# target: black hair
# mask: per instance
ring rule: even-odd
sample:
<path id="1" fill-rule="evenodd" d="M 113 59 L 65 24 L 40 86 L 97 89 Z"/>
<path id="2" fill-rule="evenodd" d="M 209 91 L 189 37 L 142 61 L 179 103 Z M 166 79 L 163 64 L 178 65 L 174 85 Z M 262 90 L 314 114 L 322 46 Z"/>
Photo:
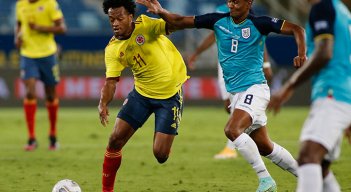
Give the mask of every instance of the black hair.
<path id="1" fill-rule="evenodd" d="M 108 10 L 111 8 L 113 8 L 124 7 L 130 14 L 134 15 L 135 13 L 136 5 L 134 1 L 132 0 L 104 0 L 103 5 L 103 9 L 105 14 L 108 14 Z"/>

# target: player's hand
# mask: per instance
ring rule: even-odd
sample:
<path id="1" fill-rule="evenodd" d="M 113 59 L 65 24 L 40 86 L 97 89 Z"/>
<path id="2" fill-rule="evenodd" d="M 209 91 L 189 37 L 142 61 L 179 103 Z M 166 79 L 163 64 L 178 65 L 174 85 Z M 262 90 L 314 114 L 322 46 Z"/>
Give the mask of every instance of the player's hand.
<path id="1" fill-rule="evenodd" d="M 30 22 L 29 25 L 30 29 L 33 30 L 38 30 L 38 25 L 34 24 L 36 23 Z"/>
<path id="2" fill-rule="evenodd" d="M 230 106 L 231 102 L 230 104 L 230 99 L 225 99 L 224 102 L 224 106 L 225 110 L 229 115 L 231 110 Z"/>
<path id="3" fill-rule="evenodd" d="M 272 95 L 272 96 L 269 103 L 267 108 L 269 112 L 270 111 L 274 111 L 273 112 L 274 115 L 278 113 L 280 111 L 281 105 L 287 101 L 292 95 L 294 90 L 291 87 L 287 86 L 283 86 L 281 90 L 279 90 L 276 94 Z"/>
<path id="4" fill-rule="evenodd" d="M 348 140 L 349 144 L 351 144 L 351 124 L 345 131 L 345 135 Z"/>
<path id="5" fill-rule="evenodd" d="M 163 9 L 159 2 L 156 0 L 136 0 L 136 3 L 141 4 L 147 7 L 149 9 L 146 11 L 154 14 L 158 14 L 161 13 Z"/>
<path id="6" fill-rule="evenodd" d="M 41 26 L 34 23 L 29 23 L 29 25 L 30 29 L 34 30 L 38 32 L 45 33 L 46 31 L 45 32 L 44 27 Z"/>
<path id="7" fill-rule="evenodd" d="M 301 68 L 299 67 L 303 66 L 304 62 L 307 60 L 307 56 L 305 55 L 301 56 L 296 56 L 294 59 L 294 67 L 297 68 Z"/>
<path id="8" fill-rule="evenodd" d="M 190 70 L 194 70 L 196 68 L 195 63 L 195 62 L 197 59 L 197 54 L 193 54 L 189 56 L 187 60 L 188 62 L 188 67 Z"/>
<path id="9" fill-rule="evenodd" d="M 15 37 L 14 43 L 16 47 L 16 48 L 20 48 L 22 46 L 23 42 L 22 38 L 22 34 L 20 31 Z"/>
<path id="10" fill-rule="evenodd" d="M 101 125 L 102 124 L 105 128 L 106 126 L 109 122 L 108 120 L 109 112 L 108 107 L 104 105 L 99 104 L 98 108 Z"/>

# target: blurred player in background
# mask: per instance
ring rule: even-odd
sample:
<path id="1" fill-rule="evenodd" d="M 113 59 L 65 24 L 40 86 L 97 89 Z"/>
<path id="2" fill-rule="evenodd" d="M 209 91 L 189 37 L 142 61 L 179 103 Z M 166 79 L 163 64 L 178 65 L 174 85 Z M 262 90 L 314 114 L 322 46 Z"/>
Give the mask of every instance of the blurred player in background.
<path id="1" fill-rule="evenodd" d="M 105 127 L 108 120 L 109 111 L 107 106 L 113 98 L 117 83 L 122 72 L 126 67 L 130 67 L 133 73 L 135 82 L 135 87 L 129 94 L 117 116 L 113 131 L 110 136 L 104 159 L 103 167 L 102 192 L 113 192 L 115 177 L 121 163 L 123 147 L 137 130 L 143 125 L 153 112 L 155 115 L 155 128 L 153 146 L 153 153 L 159 163 L 163 163 L 167 161 L 175 135 L 177 135 L 183 109 L 183 101 L 182 84 L 187 80 L 186 67 L 181 55 L 169 39 L 163 36 L 173 31 L 173 27 L 161 19 L 156 19 L 143 15 L 139 16 L 135 21 L 133 20 L 136 6 L 133 0 L 104 0 L 103 5 L 104 12 L 108 15 L 111 26 L 114 32 L 114 35 L 105 49 L 106 80 L 101 92 L 100 102 L 98 108 L 101 122 Z"/>
<path id="2" fill-rule="evenodd" d="M 275 143 L 271 141 L 268 135 L 266 125 L 267 119 L 265 111 L 270 99 L 270 92 L 262 69 L 264 50 L 265 37 L 271 32 L 295 36 L 298 47 L 298 55 L 294 59 L 294 66 L 299 68 L 306 59 L 305 46 L 304 29 L 287 21 L 265 16 L 255 16 L 249 13 L 252 4 L 252 0 L 228 0 L 227 3 L 231 13 L 214 13 L 198 16 L 183 16 L 171 13 L 164 9 L 162 7 L 157 0 L 137 0 L 137 2 L 143 4 L 148 7 L 148 11 L 152 13 L 157 14 L 167 22 L 179 29 L 190 28 L 206 28 L 214 30 L 218 49 L 218 54 L 219 62 L 222 68 L 227 91 L 233 95 L 233 100 L 231 106 L 234 110 L 225 128 L 225 133 L 228 138 L 234 142 L 235 147 L 239 152 L 251 165 L 259 178 L 259 185 L 257 191 L 277 191 L 276 184 L 266 168 L 260 154 L 270 159 L 283 169 L 289 171 L 296 176 L 297 162 L 287 150 Z"/>
<path id="3" fill-rule="evenodd" d="M 293 93 L 294 89 L 308 79 L 312 77 L 312 103 L 310 113 L 303 127 L 300 138 L 301 146 L 298 161 L 299 165 L 298 172 L 299 176 L 297 190 L 299 192 L 314 192 L 329 191 L 336 192 L 340 191 L 340 187 L 330 168 L 331 163 L 339 157 L 343 131 L 345 130 L 350 140 L 351 109 L 351 14 L 343 3 L 339 0 L 308 0 L 312 5 L 309 16 L 309 21 L 306 28 L 309 60 L 304 65 L 304 66 L 294 73 L 277 94 L 273 96 L 269 106 L 274 112 L 278 112 L 282 103 L 288 100 Z"/>
<path id="4" fill-rule="evenodd" d="M 188 62 L 188 67 L 191 69 L 195 69 L 195 63 L 198 57 L 202 52 L 206 50 L 215 43 L 215 36 L 214 32 L 210 32 L 210 33 L 196 49 L 196 51 L 189 57 Z M 231 102 L 230 99 L 231 94 L 226 91 L 225 84 L 223 77 L 222 69 L 219 63 L 217 63 L 218 73 L 218 84 L 220 89 L 221 97 L 223 101 L 226 112 L 230 114 L 234 110 L 231 110 L 230 105 Z M 215 159 L 228 159 L 237 157 L 237 153 L 235 150 L 234 144 L 229 138 L 226 145 L 219 153 L 214 156 Z M 264 54 L 264 58 L 263 69 L 265 77 L 268 81 L 268 85 L 270 84 L 272 77 L 272 71 L 267 52 L 265 47 Z M 224 4 L 217 7 L 216 10 L 217 13 L 227 13 L 230 11 L 227 5 Z"/>
<path id="5" fill-rule="evenodd" d="M 20 55 L 21 77 L 25 85 L 26 93 L 24 100 L 24 109 L 29 136 L 28 143 L 24 150 L 31 151 L 36 149 L 38 145 L 35 134 L 35 115 L 37 107 L 36 82 L 37 78 L 44 83 L 45 89 L 45 94 L 46 106 L 50 123 L 50 127 L 49 138 L 50 142 L 49 149 L 53 150 L 57 149 L 56 124 L 59 104 L 59 100 L 56 94 L 56 86 L 59 81 L 59 67 L 56 58 L 57 46 L 54 38 L 54 34 L 62 34 L 66 32 L 66 27 L 63 15 L 56 0 L 21 0 L 16 3 L 15 46 L 20 49 Z"/>

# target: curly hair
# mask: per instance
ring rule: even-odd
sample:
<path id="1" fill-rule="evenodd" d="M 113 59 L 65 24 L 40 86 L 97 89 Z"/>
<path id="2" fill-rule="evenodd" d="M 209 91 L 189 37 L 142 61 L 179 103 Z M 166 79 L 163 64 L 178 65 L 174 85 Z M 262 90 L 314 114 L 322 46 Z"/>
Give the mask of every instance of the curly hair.
<path id="1" fill-rule="evenodd" d="M 134 15 L 135 13 L 136 5 L 134 1 L 132 0 L 104 0 L 103 5 L 103 10 L 105 14 L 107 14 L 109 9 L 112 8 L 124 7 L 130 14 Z"/>

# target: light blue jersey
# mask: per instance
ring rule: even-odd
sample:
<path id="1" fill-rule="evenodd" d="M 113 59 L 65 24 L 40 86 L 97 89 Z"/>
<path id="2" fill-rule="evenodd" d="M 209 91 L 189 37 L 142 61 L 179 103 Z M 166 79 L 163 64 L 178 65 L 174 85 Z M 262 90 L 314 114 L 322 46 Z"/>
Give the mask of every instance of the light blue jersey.
<path id="1" fill-rule="evenodd" d="M 332 97 L 339 101 L 351 104 L 351 14 L 344 4 L 339 0 L 323 0 L 319 3 L 314 5 L 311 10 L 308 24 L 306 28 L 308 49 L 308 56 L 311 56 L 315 48 L 314 45 L 314 40 L 323 37 L 332 38 L 334 39 L 333 52 L 333 56 L 329 63 L 315 75 L 313 76 L 312 83 L 312 102 L 319 98 Z"/>
<path id="2" fill-rule="evenodd" d="M 214 30 L 216 38 L 216 42 L 218 50 L 218 59 L 223 71 L 223 75 L 227 91 L 233 93 L 243 92 L 253 85 L 258 84 L 266 83 L 262 67 L 263 63 L 264 44 L 267 36 L 270 32 L 280 33 L 280 31 L 284 21 L 278 19 L 265 16 L 255 16 L 251 14 L 240 24 L 235 24 L 229 13 L 212 13 L 195 17 L 195 26 L 198 28 L 205 28 Z"/>

